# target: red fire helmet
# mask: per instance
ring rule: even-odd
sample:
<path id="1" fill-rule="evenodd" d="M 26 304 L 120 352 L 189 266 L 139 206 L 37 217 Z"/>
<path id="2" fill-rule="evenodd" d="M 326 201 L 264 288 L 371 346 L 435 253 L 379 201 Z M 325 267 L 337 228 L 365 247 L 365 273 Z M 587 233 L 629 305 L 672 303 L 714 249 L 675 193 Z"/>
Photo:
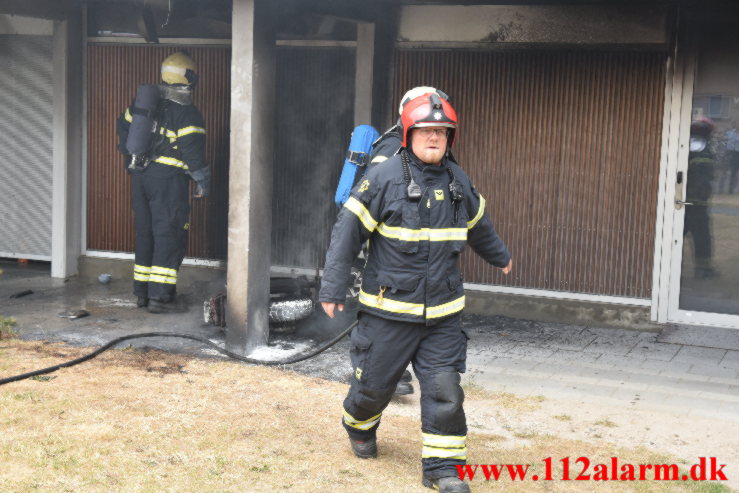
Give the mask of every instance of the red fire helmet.
<path id="1" fill-rule="evenodd" d="M 428 93 L 417 97 L 404 105 L 401 120 L 403 131 L 402 146 L 407 147 L 409 141 L 408 137 L 411 129 L 423 127 L 445 127 L 450 128 L 448 145 L 451 149 L 454 140 L 458 123 L 456 112 L 449 102 L 442 98 L 437 93 Z"/>

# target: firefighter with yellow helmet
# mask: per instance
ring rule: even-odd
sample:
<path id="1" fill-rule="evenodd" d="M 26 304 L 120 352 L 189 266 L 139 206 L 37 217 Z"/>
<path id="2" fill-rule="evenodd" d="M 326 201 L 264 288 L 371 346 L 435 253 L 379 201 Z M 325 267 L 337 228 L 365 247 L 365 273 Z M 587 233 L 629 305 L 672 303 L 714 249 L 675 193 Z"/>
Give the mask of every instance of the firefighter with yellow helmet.
<path id="1" fill-rule="evenodd" d="M 194 197 L 200 198 L 208 196 L 210 185 L 210 170 L 205 160 L 205 128 L 202 114 L 192 103 L 192 92 L 198 81 L 196 64 L 186 52 L 176 52 L 165 59 L 161 66 L 161 85 L 139 85 L 134 103 L 118 118 L 119 149 L 126 157 L 127 170 L 132 176 L 132 202 L 135 219 L 136 240 L 133 290 L 139 307 L 147 307 L 151 313 L 181 312 L 185 308 L 176 301 L 176 287 L 178 271 L 186 251 L 190 212 L 189 193 L 191 179 L 196 182 Z"/>
<path id="2" fill-rule="evenodd" d="M 464 289 L 457 259 L 468 242 L 478 255 L 507 274 L 511 269 L 511 255 L 495 230 L 486 209 L 485 201 L 472 185 L 463 169 L 448 158 L 457 130 L 457 116 L 451 104 L 434 91 L 417 97 L 403 105 L 401 117 L 401 148 L 399 153 L 369 168 L 346 201 L 334 227 L 325 264 L 319 299 L 328 316 L 333 317 L 335 309 L 342 310 L 353 261 L 365 240 L 370 242 L 359 298 L 358 324 L 351 334 L 351 360 L 354 371 L 349 392 L 344 402 L 343 422 L 354 454 L 361 459 L 377 457 L 376 432 L 396 384 L 410 361 L 420 384 L 423 446 L 422 451 L 423 485 L 448 493 L 466 493 L 470 487 L 458 477 L 457 466 L 466 463 L 466 420 L 463 408 L 464 393 L 460 385 L 460 373 L 465 371 L 467 337 L 461 327 L 461 313 L 465 304 Z"/>

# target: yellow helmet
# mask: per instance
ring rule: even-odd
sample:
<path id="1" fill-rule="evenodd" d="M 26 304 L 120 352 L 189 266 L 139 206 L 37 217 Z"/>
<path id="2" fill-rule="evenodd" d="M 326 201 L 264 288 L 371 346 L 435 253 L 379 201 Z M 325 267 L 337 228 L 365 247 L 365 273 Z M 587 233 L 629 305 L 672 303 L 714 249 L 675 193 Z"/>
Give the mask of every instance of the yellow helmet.
<path id="1" fill-rule="evenodd" d="M 195 63 L 189 55 L 183 52 L 176 52 L 168 57 L 162 62 L 161 71 L 162 81 L 168 84 L 194 85 L 197 81 L 197 68 Z"/>

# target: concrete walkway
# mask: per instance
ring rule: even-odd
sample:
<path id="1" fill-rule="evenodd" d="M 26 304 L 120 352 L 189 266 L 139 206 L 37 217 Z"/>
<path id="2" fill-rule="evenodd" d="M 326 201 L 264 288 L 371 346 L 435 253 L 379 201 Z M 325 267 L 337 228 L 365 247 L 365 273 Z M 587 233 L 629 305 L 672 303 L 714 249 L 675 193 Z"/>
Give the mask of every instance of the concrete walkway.
<path id="1" fill-rule="evenodd" d="M 507 318 L 465 315 L 464 324 L 469 336 L 467 380 L 490 390 L 549 397 L 624 404 L 640 409 L 665 410 L 682 415 L 715 418 L 739 422 L 739 330 L 698 327 L 665 327 L 658 333 L 534 322 Z M 190 312 L 184 314 L 154 315 L 135 307 L 128 280 L 114 279 L 109 285 L 74 278 L 68 282 L 50 279 L 46 264 L 21 266 L 13 262 L 0 262 L 0 316 L 17 318 L 17 331 L 22 338 L 61 341 L 76 345 L 98 346 L 122 335 L 154 331 L 177 331 L 204 337 L 223 345 L 224 336 L 220 329 L 202 323 L 202 301 L 222 290 L 222 286 L 195 282 L 181 289 L 191 300 Z M 297 336 L 309 336 L 311 340 L 294 336 L 274 337 L 272 345 L 258 352 L 257 356 L 268 359 L 294 354 L 337 333 L 351 321 L 351 313 L 331 323 L 321 314 L 316 314 L 298 330 Z M 302 373 L 344 381 L 351 372 L 348 357 L 347 339 L 315 358 L 290 367 Z M 138 347 L 152 347 L 204 356 L 217 355 L 213 350 L 205 350 L 191 341 L 174 339 L 142 339 L 130 343 Z M 58 315 L 86 309 L 90 316 L 73 320 Z M 8 296 L 27 290 L 34 293 L 15 299 Z"/>
<path id="2" fill-rule="evenodd" d="M 464 322 L 471 337 L 468 359 L 469 377 L 486 388 L 549 397 L 619 403 L 628 402 L 633 408 L 663 410 L 681 414 L 720 418 L 739 422 L 739 331 L 701 327 L 667 327 L 658 333 L 553 324 L 507 319 L 501 317 L 485 318 L 468 316 Z M 683 343 L 690 340 L 696 341 L 692 344 Z"/>

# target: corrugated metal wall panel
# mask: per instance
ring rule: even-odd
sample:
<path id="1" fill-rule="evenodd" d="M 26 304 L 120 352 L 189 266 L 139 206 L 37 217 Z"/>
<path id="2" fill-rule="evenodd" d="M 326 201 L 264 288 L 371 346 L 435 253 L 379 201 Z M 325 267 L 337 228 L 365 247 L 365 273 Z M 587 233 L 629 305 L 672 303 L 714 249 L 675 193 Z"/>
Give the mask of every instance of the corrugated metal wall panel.
<path id="1" fill-rule="evenodd" d="M 616 296 L 650 298 L 660 145 L 664 97 L 665 55 L 660 53 L 536 52 L 481 52 L 400 50 L 396 58 L 393 105 L 410 86 L 431 85 L 449 92 L 460 117 L 460 130 L 454 153 L 488 202 L 488 209 L 498 230 L 514 255 L 514 272 L 506 277 L 473 254 L 464 254 L 463 267 L 466 282 Z"/>
<path id="2" fill-rule="evenodd" d="M 53 91 L 52 36 L 1 35 L 0 40 L 0 134 L 0 225 L 0 255 L 22 258 L 50 259 L 51 249 L 52 172 L 53 168 L 52 146 L 53 138 Z"/>
<path id="3" fill-rule="evenodd" d="M 160 82 L 159 70 L 161 62 L 166 56 L 184 47 L 91 45 L 88 49 L 88 182 L 87 249 L 133 252 L 135 238 L 130 196 L 130 179 L 124 169 L 123 157 L 117 152 L 116 119 L 132 101 L 139 84 Z M 198 65 L 200 80 L 194 92 L 194 101 L 204 116 L 207 133 L 206 156 L 213 175 L 211 196 L 205 200 L 192 201 L 190 238 L 187 255 L 191 257 L 225 259 L 227 235 L 230 96 L 230 47 L 186 47 Z"/>
<path id="4" fill-rule="evenodd" d="M 338 210 L 333 201 L 336 187 L 353 126 L 355 54 L 352 48 L 321 48 L 279 47 L 277 51 L 277 85 L 274 183 L 272 245 L 272 264 L 314 268 L 323 266 L 325 254 Z"/>

